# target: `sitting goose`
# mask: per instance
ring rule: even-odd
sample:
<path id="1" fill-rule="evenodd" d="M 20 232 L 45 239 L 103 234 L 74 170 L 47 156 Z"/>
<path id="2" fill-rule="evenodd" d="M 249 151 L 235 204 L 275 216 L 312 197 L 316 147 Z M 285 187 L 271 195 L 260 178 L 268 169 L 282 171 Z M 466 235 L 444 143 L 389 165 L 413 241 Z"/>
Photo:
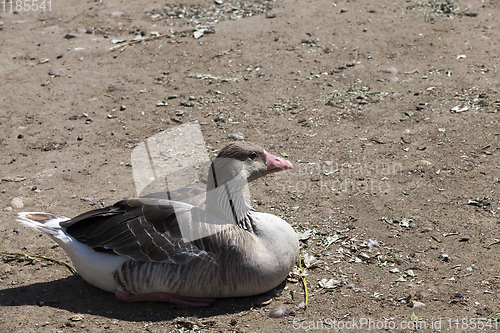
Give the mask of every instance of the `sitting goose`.
<path id="1" fill-rule="evenodd" d="M 69 255 L 79 275 L 90 284 L 109 292 L 114 292 L 117 298 L 126 302 L 149 301 L 162 301 L 193 306 L 208 306 L 217 298 L 255 295 L 266 292 L 275 287 L 285 279 L 295 263 L 299 252 L 298 238 L 291 226 L 279 217 L 253 210 L 244 201 L 243 188 L 246 183 L 268 174 L 292 168 L 292 164 L 265 151 L 253 144 L 241 142 L 229 144 L 221 150 L 209 168 L 206 194 L 197 189 L 188 189 L 150 194 L 139 198 L 120 201 L 114 205 L 84 213 L 71 219 L 46 213 L 19 213 L 19 221 L 28 226 L 51 236 Z"/>

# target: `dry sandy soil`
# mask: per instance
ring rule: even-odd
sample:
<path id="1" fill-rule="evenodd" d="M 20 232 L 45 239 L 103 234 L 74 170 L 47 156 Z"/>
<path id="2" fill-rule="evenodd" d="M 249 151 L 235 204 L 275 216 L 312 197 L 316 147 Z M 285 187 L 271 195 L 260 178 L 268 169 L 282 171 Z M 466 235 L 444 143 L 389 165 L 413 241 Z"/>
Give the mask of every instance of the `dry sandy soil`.
<path id="1" fill-rule="evenodd" d="M 0 327 L 2 332 L 76 332 L 121 331 L 132 332 L 209 331 L 264 332 L 324 329 L 348 331 L 367 331 L 366 320 L 371 320 L 371 331 L 387 328 L 393 332 L 428 331 L 447 331 L 496 331 L 500 288 L 498 231 L 500 160 L 498 119 L 500 106 L 498 66 L 500 51 L 498 36 L 500 9 L 496 1 L 464 0 L 445 2 L 408 1 L 314 0 L 243 1 L 183 0 L 182 5 L 160 1 L 51 1 L 51 9 L 33 11 L 0 9 L 0 115 L 1 175 L 0 251 L 30 256 L 3 255 L 0 264 Z M 65 252 L 48 237 L 20 226 L 16 221 L 18 211 L 43 211 L 71 216 L 136 195 L 130 164 L 132 148 L 155 134 L 191 121 L 199 121 L 210 156 L 231 140 L 230 135 L 235 132 L 294 163 L 294 170 L 258 180 L 250 187 L 254 208 L 281 216 L 300 234 L 309 298 L 307 310 L 296 306 L 305 299 L 302 285 L 293 272 L 269 304 L 262 304 L 262 296 L 219 300 L 211 308 L 195 309 L 158 303 L 124 304 L 113 295 L 92 287 L 62 265 L 35 256 L 70 262 Z M 295 311 L 283 318 L 270 318 L 270 311 L 284 305 Z M 197 25 L 208 27 L 198 40 L 192 33 Z M 11 208 L 14 196 L 22 200 L 25 208 Z M 128 45 L 138 34 L 147 40 Z"/>

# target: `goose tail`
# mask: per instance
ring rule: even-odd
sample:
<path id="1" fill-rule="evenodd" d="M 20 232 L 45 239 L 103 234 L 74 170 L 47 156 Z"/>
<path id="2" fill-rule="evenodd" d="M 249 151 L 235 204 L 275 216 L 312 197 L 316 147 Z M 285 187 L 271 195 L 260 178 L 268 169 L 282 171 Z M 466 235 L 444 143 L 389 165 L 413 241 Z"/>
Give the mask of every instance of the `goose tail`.
<path id="1" fill-rule="evenodd" d="M 22 212 L 18 214 L 18 221 L 25 226 L 29 227 L 35 230 L 49 235 L 55 237 L 59 236 L 62 229 L 59 223 L 65 221 L 69 220 L 69 218 L 48 213 L 38 212 Z"/>

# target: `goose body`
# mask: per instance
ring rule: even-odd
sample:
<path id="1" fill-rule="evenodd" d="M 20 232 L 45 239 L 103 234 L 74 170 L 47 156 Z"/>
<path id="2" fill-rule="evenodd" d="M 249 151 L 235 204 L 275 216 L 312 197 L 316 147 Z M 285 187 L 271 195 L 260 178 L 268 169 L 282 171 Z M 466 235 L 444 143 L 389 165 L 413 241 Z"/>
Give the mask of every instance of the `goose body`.
<path id="1" fill-rule="evenodd" d="M 234 143 L 223 148 L 209 169 L 207 193 L 197 189 L 188 189 L 150 194 L 139 198 L 120 201 L 111 206 L 84 213 L 72 219 L 45 213 L 19 213 L 19 222 L 49 235 L 67 252 L 79 274 L 89 283 L 103 290 L 115 293 L 118 298 L 124 301 L 166 301 L 194 306 L 205 306 L 210 304 L 214 298 L 248 296 L 263 293 L 273 288 L 286 278 L 296 261 L 299 250 L 298 239 L 292 227 L 279 217 L 253 210 L 244 203 L 242 188 L 245 183 L 270 173 L 291 168 L 291 163 L 268 153 L 255 145 L 247 143 Z"/>

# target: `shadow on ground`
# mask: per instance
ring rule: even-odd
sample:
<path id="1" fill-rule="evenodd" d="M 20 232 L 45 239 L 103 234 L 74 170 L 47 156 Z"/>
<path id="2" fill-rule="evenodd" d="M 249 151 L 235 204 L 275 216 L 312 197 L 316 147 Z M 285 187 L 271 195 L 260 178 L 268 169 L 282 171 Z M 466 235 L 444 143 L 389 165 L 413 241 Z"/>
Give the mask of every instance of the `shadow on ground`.
<path id="1" fill-rule="evenodd" d="M 86 313 L 130 322 L 171 320 L 181 316 L 190 317 L 205 318 L 225 314 L 237 313 L 251 309 L 253 302 L 257 297 L 219 299 L 212 307 L 204 308 L 193 308 L 165 303 L 155 302 L 124 303 L 116 299 L 113 294 L 100 290 L 86 283 L 79 276 L 70 276 L 65 278 L 53 281 L 32 284 L 27 286 L 15 287 L 1 290 L 0 306 L 8 307 L 29 306 L 49 307 L 66 310 L 75 313 Z"/>

